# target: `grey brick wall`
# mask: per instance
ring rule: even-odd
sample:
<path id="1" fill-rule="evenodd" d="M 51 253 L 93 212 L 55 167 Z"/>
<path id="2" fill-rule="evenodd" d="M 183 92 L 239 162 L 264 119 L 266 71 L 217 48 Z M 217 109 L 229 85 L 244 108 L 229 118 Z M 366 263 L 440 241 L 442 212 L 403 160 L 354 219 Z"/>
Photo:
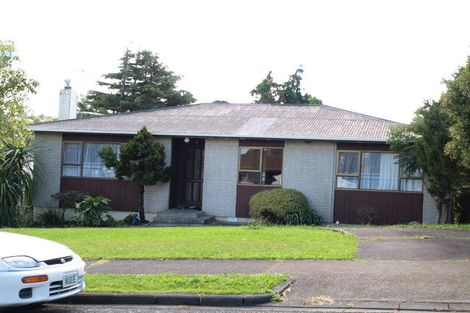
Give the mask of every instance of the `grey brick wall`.
<path id="1" fill-rule="evenodd" d="M 202 207 L 203 211 L 210 215 L 235 217 L 236 199 L 238 172 L 238 140 L 208 139 L 205 142 L 204 166 L 203 189 L 203 202 Z"/>
<path id="2" fill-rule="evenodd" d="M 438 212 L 435 201 L 434 200 L 427 190 L 425 186 L 423 184 L 423 216 L 422 223 L 425 224 L 434 224 L 438 222 L 439 213 Z"/>
<path id="3" fill-rule="evenodd" d="M 36 159 L 34 166 L 34 187 L 32 203 L 34 207 L 57 207 L 58 203 L 49 196 L 60 191 L 61 163 L 62 139 L 62 134 L 35 133 L 34 142 L 37 148 Z"/>
<path id="4" fill-rule="evenodd" d="M 154 186 L 146 186 L 144 194 L 144 203 L 145 209 L 147 213 L 155 213 L 162 210 L 168 209 L 169 207 L 170 183 L 159 183 Z M 155 139 L 165 147 L 165 162 L 167 166 L 171 166 L 171 158 L 172 142 L 171 138 L 165 137 Z"/>
<path id="5" fill-rule="evenodd" d="M 286 142 L 284 150 L 283 167 L 283 188 L 290 188 L 295 189 L 303 193 L 307 198 L 311 207 L 315 209 L 322 217 L 325 222 L 333 222 L 333 199 L 335 164 L 335 155 L 336 147 L 335 143 L 327 143 L 315 142 L 311 143 L 297 142 Z"/>

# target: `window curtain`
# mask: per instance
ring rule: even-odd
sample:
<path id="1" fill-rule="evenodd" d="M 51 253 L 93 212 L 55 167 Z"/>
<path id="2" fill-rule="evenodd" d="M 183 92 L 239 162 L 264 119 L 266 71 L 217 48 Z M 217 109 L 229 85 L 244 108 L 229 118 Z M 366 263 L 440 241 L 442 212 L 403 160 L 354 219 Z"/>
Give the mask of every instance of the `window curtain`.
<path id="1" fill-rule="evenodd" d="M 103 147 L 111 146 L 115 153 L 119 152 L 119 144 L 104 144 L 86 143 L 84 146 L 83 177 L 106 177 L 111 178 L 115 177 L 114 170 L 112 169 L 107 169 L 103 161 L 99 156 L 99 152 Z"/>
<path id="2" fill-rule="evenodd" d="M 63 168 L 63 176 L 70 176 L 75 177 L 80 176 L 80 167 L 81 147 L 81 143 L 64 143 Z M 76 165 L 69 165 L 71 164 L 78 164 Z"/>
<path id="3" fill-rule="evenodd" d="M 362 157 L 361 180 L 361 189 L 391 190 L 398 190 L 399 167 L 395 160 L 395 154 L 387 153 L 363 153 Z"/>
<path id="4" fill-rule="evenodd" d="M 358 172 L 358 153 L 357 153 L 340 152 L 339 157 L 339 164 L 338 173 L 343 174 L 357 174 Z"/>
<path id="5" fill-rule="evenodd" d="M 402 179 L 401 182 L 401 190 L 406 191 L 414 191 L 418 192 L 422 191 L 422 180 L 420 179 Z"/>

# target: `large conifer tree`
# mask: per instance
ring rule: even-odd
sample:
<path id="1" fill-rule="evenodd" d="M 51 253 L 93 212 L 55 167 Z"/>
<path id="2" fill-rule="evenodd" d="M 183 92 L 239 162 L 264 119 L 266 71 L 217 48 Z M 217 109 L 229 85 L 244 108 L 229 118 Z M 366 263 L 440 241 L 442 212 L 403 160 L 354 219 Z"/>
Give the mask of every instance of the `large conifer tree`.
<path id="1" fill-rule="evenodd" d="M 80 112 L 91 112 L 104 114 L 125 112 L 193 103 L 195 100 L 191 93 L 184 90 L 177 90 L 176 83 L 180 80 L 180 76 L 176 75 L 160 62 L 158 55 L 146 50 L 135 52 L 126 50 L 121 60 L 118 72 L 103 75 L 105 80 L 96 82 L 101 87 L 101 91 L 95 90 L 89 91 L 86 97 L 83 98 L 79 105 Z"/>

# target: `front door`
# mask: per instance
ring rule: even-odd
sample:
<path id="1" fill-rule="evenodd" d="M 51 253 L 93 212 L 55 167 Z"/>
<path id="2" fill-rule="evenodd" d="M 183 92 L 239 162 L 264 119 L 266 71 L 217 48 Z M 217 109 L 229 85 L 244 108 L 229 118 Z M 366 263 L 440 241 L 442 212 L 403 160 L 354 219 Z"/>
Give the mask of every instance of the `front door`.
<path id="1" fill-rule="evenodd" d="M 172 142 L 172 174 L 171 181 L 170 204 L 171 208 L 192 208 L 201 209 L 202 201 L 203 177 L 204 153 L 204 139 L 186 138 L 174 138 Z"/>

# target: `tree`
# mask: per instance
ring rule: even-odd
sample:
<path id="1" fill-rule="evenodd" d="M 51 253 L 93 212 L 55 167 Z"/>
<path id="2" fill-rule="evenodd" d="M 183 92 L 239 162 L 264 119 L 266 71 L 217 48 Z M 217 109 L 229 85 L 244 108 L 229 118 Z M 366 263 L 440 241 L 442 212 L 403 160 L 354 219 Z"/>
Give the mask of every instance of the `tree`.
<path id="1" fill-rule="evenodd" d="M 138 209 L 141 222 L 145 222 L 144 195 L 144 186 L 154 185 L 158 182 L 167 182 L 169 179 L 169 168 L 165 166 L 165 157 L 164 148 L 161 144 L 157 143 L 149 131 L 144 126 L 136 135 L 136 136 L 127 143 L 121 145 L 120 149 L 119 158 L 114 152 L 111 147 L 106 147 L 100 150 L 99 155 L 104 161 L 107 168 L 114 168 L 116 177 L 120 179 L 129 178 L 136 182 L 139 188 L 139 198 Z"/>
<path id="2" fill-rule="evenodd" d="M 10 42 L 4 42 L 0 40 L 0 145 L 2 145 L 2 141 L 7 139 L 16 144 L 20 145 L 24 145 L 30 134 L 27 128 L 27 121 L 22 117 L 26 115 L 26 108 L 25 101 L 31 93 L 35 93 L 35 89 L 38 85 L 37 81 L 28 78 L 23 70 L 17 67 L 19 59 L 15 52 L 14 44 Z"/>
<path id="3" fill-rule="evenodd" d="M 27 117 L 27 123 L 40 123 L 54 121 L 58 120 L 58 118 L 53 116 L 49 116 L 44 114 L 40 114 L 38 115 L 31 115 Z"/>
<path id="4" fill-rule="evenodd" d="M 104 87 L 108 91 L 89 91 L 79 104 L 79 110 L 82 112 L 92 112 L 104 114 L 124 112 L 172 106 L 191 103 L 195 101 L 194 97 L 190 92 L 176 89 L 176 83 L 182 78 L 168 70 L 166 66 L 159 61 L 158 55 L 146 50 L 135 52 L 126 50 L 121 60 L 118 72 L 102 75 L 107 80 L 96 82 L 100 87 Z"/>
<path id="5" fill-rule="evenodd" d="M 451 159 L 444 151 L 445 146 L 451 139 L 449 131 L 451 124 L 451 119 L 448 114 L 444 111 L 441 103 L 426 101 L 424 106 L 417 110 L 413 121 L 408 125 L 398 127 L 392 130 L 388 143 L 389 143 L 392 150 L 398 153 L 398 161 L 402 168 L 411 174 L 417 170 L 422 170 L 425 178 L 424 183 L 427 189 L 434 199 L 439 213 L 439 222 L 450 222 L 452 210 L 458 210 L 459 197 L 464 187 L 463 181 L 468 178 L 465 173 L 455 160 Z"/>
<path id="6" fill-rule="evenodd" d="M 321 100 L 307 93 L 303 94 L 300 85 L 301 85 L 303 70 L 302 68 L 298 68 L 289 78 L 287 81 L 281 84 L 277 83 L 273 80 L 271 70 L 264 80 L 249 93 L 256 98 L 254 103 L 293 104 L 322 104 Z"/>
<path id="7" fill-rule="evenodd" d="M 470 56 L 468 56 L 466 67 L 460 67 L 457 72 L 453 75 L 453 79 L 444 81 L 447 87 L 447 91 L 441 96 L 441 101 L 447 113 L 450 115 L 452 122 L 450 129 L 451 140 L 446 144 L 446 151 L 453 159 L 457 160 L 464 167 L 470 171 Z"/>
<path id="8" fill-rule="evenodd" d="M 30 143 L 30 139 L 26 139 L 26 141 L 19 145 L 10 141 L 4 141 L 0 148 L 0 227 L 13 227 L 18 225 L 18 214 L 22 206 L 30 199 L 32 190 L 32 169 L 34 158 L 33 149 Z"/>

